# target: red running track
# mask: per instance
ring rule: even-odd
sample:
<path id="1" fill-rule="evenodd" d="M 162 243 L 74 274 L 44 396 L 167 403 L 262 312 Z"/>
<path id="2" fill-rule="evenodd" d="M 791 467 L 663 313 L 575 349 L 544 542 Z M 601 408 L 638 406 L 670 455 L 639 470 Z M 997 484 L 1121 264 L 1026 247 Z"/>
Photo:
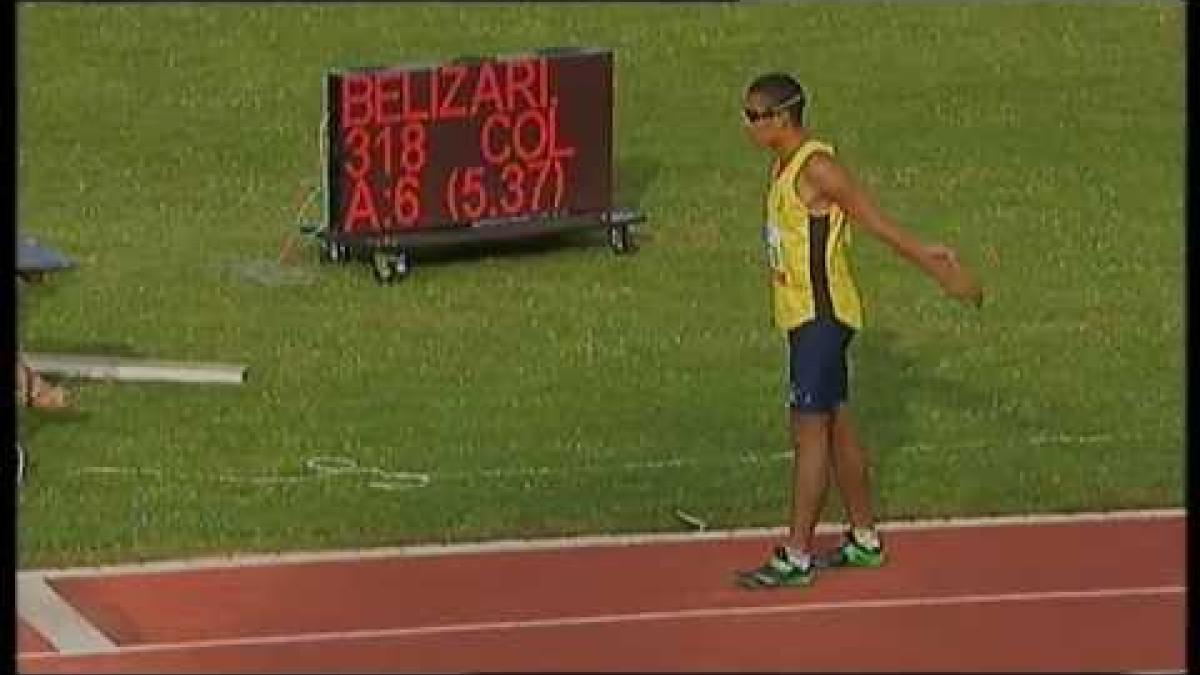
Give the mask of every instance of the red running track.
<path id="1" fill-rule="evenodd" d="M 120 647 L 115 653 L 65 657 L 22 637 L 18 662 L 21 672 L 161 672 L 608 671 L 796 671 L 993 670 L 1078 671 L 1183 670 L 1185 665 L 1184 520 L 1177 518 L 899 530 L 885 535 L 891 559 L 882 570 L 829 570 L 809 589 L 745 591 L 731 585 L 732 570 L 760 563 L 771 541 L 755 538 L 385 558 L 50 579 L 51 586 Z"/>
<path id="2" fill-rule="evenodd" d="M 19 653 L 29 653 L 53 650 L 53 645 L 32 627 L 22 620 L 18 620 L 17 625 L 17 648 Z"/>

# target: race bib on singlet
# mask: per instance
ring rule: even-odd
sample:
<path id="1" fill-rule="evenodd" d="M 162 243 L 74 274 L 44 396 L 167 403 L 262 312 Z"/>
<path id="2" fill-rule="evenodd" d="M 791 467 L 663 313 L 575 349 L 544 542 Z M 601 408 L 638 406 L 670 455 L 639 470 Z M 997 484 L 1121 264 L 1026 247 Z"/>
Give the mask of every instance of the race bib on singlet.
<path id="1" fill-rule="evenodd" d="M 779 228 L 773 221 L 768 220 L 762 229 L 764 248 L 768 267 L 774 280 L 778 283 L 786 283 L 782 239 Z"/>

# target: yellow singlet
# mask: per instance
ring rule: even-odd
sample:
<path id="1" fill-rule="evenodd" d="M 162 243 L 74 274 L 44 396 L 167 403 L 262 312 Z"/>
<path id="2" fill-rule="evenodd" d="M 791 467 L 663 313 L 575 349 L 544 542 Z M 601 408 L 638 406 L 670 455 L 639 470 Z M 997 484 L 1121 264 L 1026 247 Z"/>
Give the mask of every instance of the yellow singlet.
<path id="1" fill-rule="evenodd" d="M 832 146 L 815 140 L 804 142 L 781 171 L 777 160 L 767 199 L 767 219 L 764 235 L 771 274 L 774 325 L 783 330 L 789 330 L 818 317 L 834 318 L 851 328 L 860 329 L 864 320 L 861 299 L 852 275 L 846 251 L 846 217 L 840 206 L 834 202 L 823 215 L 811 213 L 808 206 L 816 191 L 803 178 L 802 169 L 813 152 L 834 153 Z"/>

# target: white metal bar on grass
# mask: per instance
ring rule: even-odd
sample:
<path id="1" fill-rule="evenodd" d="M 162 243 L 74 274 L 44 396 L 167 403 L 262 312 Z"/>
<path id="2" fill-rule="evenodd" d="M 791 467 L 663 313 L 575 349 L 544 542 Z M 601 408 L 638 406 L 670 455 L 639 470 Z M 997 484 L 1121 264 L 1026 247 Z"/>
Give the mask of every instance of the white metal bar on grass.
<path id="1" fill-rule="evenodd" d="M 90 379 L 153 382 L 211 383 L 218 384 L 244 384 L 246 377 L 247 366 L 229 364 L 176 362 L 112 356 L 26 353 L 25 357 L 28 364 L 37 371 L 71 377 Z"/>

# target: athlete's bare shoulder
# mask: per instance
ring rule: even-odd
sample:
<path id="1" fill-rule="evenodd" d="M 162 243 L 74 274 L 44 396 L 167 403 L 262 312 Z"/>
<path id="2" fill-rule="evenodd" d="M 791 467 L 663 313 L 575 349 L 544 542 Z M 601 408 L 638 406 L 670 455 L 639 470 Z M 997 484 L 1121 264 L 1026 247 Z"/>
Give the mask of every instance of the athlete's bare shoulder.
<path id="1" fill-rule="evenodd" d="M 812 178 L 831 173 L 844 172 L 844 169 L 838 160 L 831 153 L 824 149 L 816 149 L 809 156 L 806 161 L 802 170 L 806 177 Z"/>
<path id="2" fill-rule="evenodd" d="M 819 192 L 822 197 L 835 201 L 839 201 L 854 189 L 854 183 L 848 171 L 833 155 L 825 151 L 818 150 L 809 157 L 802 169 L 801 173 L 805 181 Z"/>
<path id="3" fill-rule="evenodd" d="M 850 182 L 847 172 L 832 154 L 822 149 L 818 149 L 807 158 L 802 169 L 797 175 L 797 189 L 802 191 L 806 188 L 815 192 L 811 197 L 815 206 L 823 206 L 834 201 L 839 201 L 838 197 L 845 194 Z"/>

